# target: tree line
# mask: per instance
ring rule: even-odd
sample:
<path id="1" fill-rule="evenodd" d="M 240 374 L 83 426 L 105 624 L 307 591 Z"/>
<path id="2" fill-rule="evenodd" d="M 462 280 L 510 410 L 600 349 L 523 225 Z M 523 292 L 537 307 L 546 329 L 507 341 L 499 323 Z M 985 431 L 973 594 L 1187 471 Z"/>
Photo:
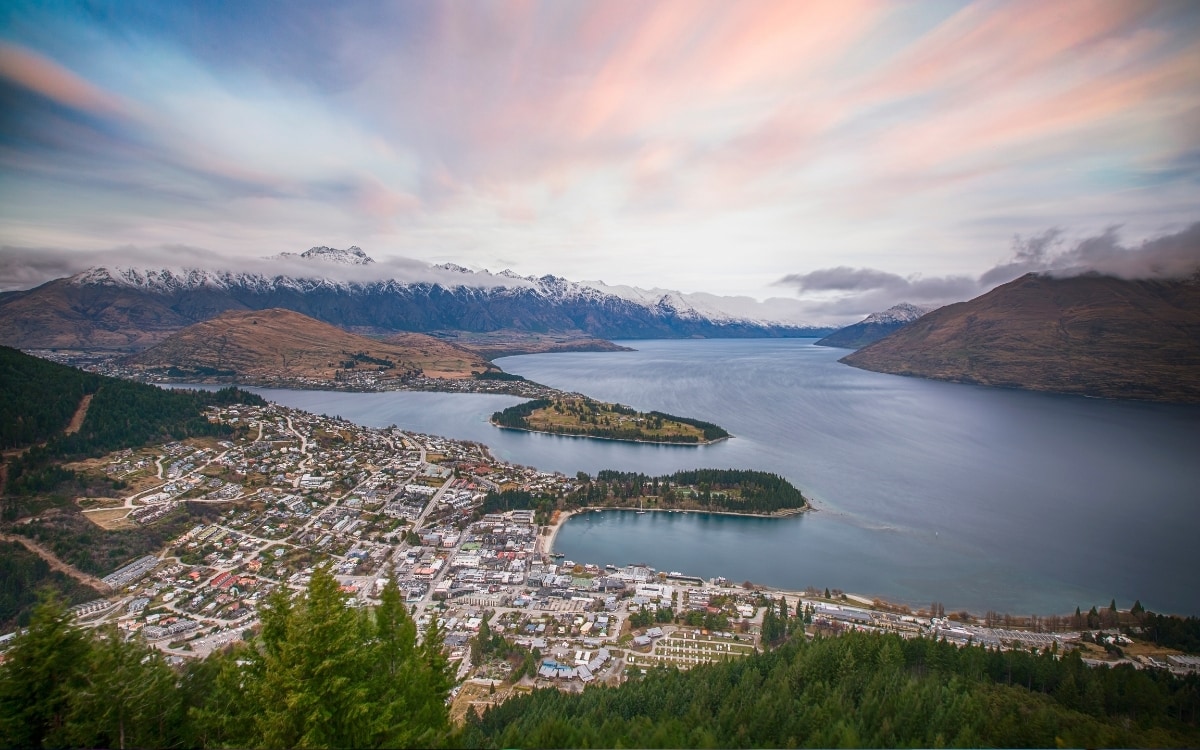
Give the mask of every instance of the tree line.
<path id="1" fill-rule="evenodd" d="M 316 570 L 304 595 L 294 600 L 284 588 L 273 593 L 263 609 L 261 633 L 251 641 L 177 668 L 170 667 L 160 652 L 123 637 L 114 629 L 87 632 L 75 626 L 60 604 L 50 599 L 37 608 L 27 630 L 17 638 L 0 667 L 0 745 L 7 747 L 201 747 L 441 747 L 454 739 L 445 702 L 453 681 L 438 628 L 433 625 L 421 640 L 393 581 L 389 583 L 374 611 L 347 607 L 338 583 L 329 573 Z"/>
<path id="2" fill-rule="evenodd" d="M 248 642 L 172 668 L 159 653 L 112 630 L 82 631 L 56 601 L 43 601 L 0 665 L 0 747 L 576 747 L 1023 746 L 1196 746 L 1200 741 L 1200 677 L 1136 670 L 1129 666 L 1089 668 L 1076 652 L 997 650 L 892 634 L 858 632 L 810 640 L 799 634 L 802 613 L 790 614 L 784 602 L 765 600 L 776 646 L 758 654 L 681 671 L 658 667 L 617 687 L 592 686 L 578 694 L 543 689 L 505 702 L 457 728 L 450 724 L 446 703 L 452 682 L 436 624 L 420 640 L 393 581 L 387 584 L 375 609 L 348 608 L 336 579 L 318 569 L 301 597 L 278 588 L 263 605 L 261 631 Z M 472 647 L 480 655 L 512 656 L 499 635 L 482 629 Z M 525 654 L 524 668 L 536 663 L 536 654 Z"/>
<path id="3" fill-rule="evenodd" d="M 1144 672 L 1127 667 L 1089 669 L 1078 655 L 989 650 L 920 638 L 905 640 L 896 635 L 858 632 L 834 638 L 793 638 L 768 653 L 694 668 L 687 673 L 659 667 L 616 688 L 592 686 L 578 695 L 543 689 L 508 701 L 469 721 L 464 734 L 465 745 L 483 747 L 678 747 L 1051 746 L 1194 746 L 1200 739 L 1196 724 L 1200 700 L 1200 677 L 1178 678 L 1163 672 Z"/>

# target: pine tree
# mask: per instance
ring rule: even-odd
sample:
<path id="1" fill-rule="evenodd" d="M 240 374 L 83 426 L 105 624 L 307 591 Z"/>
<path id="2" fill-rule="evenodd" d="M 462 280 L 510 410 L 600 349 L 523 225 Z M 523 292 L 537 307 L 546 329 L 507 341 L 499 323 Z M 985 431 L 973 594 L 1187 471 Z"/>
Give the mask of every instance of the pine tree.
<path id="1" fill-rule="evenodd" d="M 115 628 L 105 633 L 103 638 L 92 647 L 83 685 L 74 693 L 69 732 L 71 744 L 83 746 L 130 747 L 163 747 L 172 744 L 173 735 L 183 722 L 182 692 L 176 690 L 176 677 L 160 653 L 136 642 L 125 641 Z"/>
<path id="2" fill-rule="evenodd" d="M 72 617 L 58 600 L 52 596 L 42 600 L 33 611 L 28 629 L 16 638 L 0 668 L 0 736 L 6 746 L 39 748 L 45 745 L 70 744 L 64 734 L 72 697 L 82 686 L 91 648 L 90 640 L 71 623 Z"/>

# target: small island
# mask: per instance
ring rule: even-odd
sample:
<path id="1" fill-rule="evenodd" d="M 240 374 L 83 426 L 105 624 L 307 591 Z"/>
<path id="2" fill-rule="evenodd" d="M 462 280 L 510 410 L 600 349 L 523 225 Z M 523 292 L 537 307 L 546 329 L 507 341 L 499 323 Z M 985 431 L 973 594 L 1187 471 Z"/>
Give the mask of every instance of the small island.
<path id="1" fill-rule="evenodd" d="M 709 444 L 730 437 L 728 432 L 714 424 L 655 411 L 643 413 L 623 405 L 601 402 L 586 397 L 571 396 L 536 399 L 493 413 L 491 420 L 497 427 L 563 435 L 625 441 L 695 445 Z"/>

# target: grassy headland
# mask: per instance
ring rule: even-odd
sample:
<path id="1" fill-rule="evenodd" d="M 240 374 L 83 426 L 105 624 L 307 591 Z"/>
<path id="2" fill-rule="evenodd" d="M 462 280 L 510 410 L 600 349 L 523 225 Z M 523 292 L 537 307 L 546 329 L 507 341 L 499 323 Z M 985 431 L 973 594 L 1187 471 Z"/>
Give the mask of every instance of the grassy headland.
<path id="1" fill-rule="evenodd" d="M 644 413 L 619 404 L 600 402 L 584 397 L 558 397 L 528 401 L 493 414 L 491 422 L 499 427 L 557 434 L 627 441 L 699 445 L 711 443 L 729 437 L 729 433 L 714 424 L 655 411 Z"/>

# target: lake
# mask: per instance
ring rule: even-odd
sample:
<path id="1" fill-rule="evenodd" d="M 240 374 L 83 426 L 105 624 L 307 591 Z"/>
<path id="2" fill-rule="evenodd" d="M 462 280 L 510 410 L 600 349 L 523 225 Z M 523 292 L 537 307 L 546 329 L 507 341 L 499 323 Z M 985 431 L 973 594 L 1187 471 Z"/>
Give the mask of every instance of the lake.
<path id="1" fill-rule="evenodd" d="M 1190 551 L 1200 525 L 1200 408 L 1090 399 L 937 382 L 861 371 L 836 362 L 847 351 L 814 346 L 811 339 L 620 342 L 638 351 L 520 356 L 497 361 L 507 371 L 596 398 L 711 421 L 731 431 L 733 439 L 702 447 L 631 444 L 498 430 L 487 422 L 489 414 L 521 400 L 504 396 L 394 392 L 365 394 L 260 389 L 265 397 L 287 405 L 356 421 L 484 442 L 502 460 L 572 474 L 610 468 L 661 474 L 694 467 L 761 469 L 783 475 L 814 499 L 817 511 L 784 520 L 686 514 L 604 512 L 574 517 L 561 530 L 555 548 L 579 563 L 647 562 L 657 568 L 789 588 L 828 587 L 923 606 L 936 599 L 953 609 L 1049 614 L 1116 602 L 1126 608 L 1137 598 L 1156 611 L 1200 614 L 1200 595 Z"/>

